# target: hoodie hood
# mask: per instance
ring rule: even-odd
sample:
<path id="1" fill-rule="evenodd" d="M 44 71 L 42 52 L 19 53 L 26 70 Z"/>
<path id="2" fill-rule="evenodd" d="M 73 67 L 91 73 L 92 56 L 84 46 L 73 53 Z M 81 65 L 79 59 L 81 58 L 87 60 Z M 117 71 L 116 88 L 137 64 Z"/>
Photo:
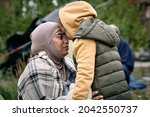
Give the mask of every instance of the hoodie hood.
<path id="1" fill-rule="evenodd" d="M 78 28 L 77 29 L 73 38 L 73 39 L 86 38 L 92 39 L 98 41 L 99 41 L 106 44 L 110 46 L 116 46 L 120 39 L 118 35 L 115 30 L 110 27 L 110 26 L 106 24 L 102 21 L 101 21 L 98 19 L 90 18 L 82 22 Z"/>
<path id="2" fill-rule="evenodd" d="M 84 1 L 74 1 L 76 2 L 72 2 L 66 5 L 62 8 L 59 11 L 59 15 L 60 21 L 64 27 L 67 32 L 68 32 L 71 37 L 69 38 L 72 38 L 77 28 L 83 20 L 87 19 L 91 17 L 95 18 L 97 17 L 97 13 L 93 7 L 88 3 Z"/>

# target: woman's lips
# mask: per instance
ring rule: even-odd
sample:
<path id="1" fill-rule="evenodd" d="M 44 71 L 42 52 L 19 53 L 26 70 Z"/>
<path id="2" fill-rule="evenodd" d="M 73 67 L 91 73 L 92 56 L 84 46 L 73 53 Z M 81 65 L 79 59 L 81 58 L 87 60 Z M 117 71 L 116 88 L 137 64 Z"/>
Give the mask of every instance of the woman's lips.
<path id="1" fill-rule="evenodd" d="M 63 48 L 68 50 L 69 46 L 64 46 Z"/>

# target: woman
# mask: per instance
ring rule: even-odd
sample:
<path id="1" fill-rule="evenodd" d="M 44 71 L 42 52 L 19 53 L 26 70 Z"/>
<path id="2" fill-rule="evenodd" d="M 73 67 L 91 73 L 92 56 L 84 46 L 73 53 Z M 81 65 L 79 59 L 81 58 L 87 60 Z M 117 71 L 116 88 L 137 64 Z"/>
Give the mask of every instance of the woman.
<path id="1" fill-rule="evenodd" d="M 32 43 L 31 48 L 31 52 L 33 53 L 34 57 L 30 59 L 30 61 L 21 75 L 19 79 L 18 84 L 19 99 L 32 99 L 36 100 L 43 99 L 56 99 L 56 98 L 67 94 L 69 84 L 74 82 L 75 74 L 75 69 L 72 60 L 67 57 L 65 57 L 68 53 L 68 41 L 63 32 L 62 33 L 62 28 L 57 23 L 51 22 L 47 22 L 38 26 L 31 34 L 31 39 Z"/>
<path id="2" fill-rule="evenodd" d="M 28 64 L 23 72 L 20 77 L 18 83 L 18 89 L 19 99 L 34 100 L 39 100 L 50 99 L 48 100 L 57 99 L 63 99 L 68 93 L 69 89 L 69 85 L 75 81 L 76 72 L 72 60 L 67 57 L 65 57 L 68 53 L 68 41 L 66 37 L 62 27 L 61 28 L 59 24 L 52 22 L 47 22 L 38 26 L 31 34 L 31 39 L 32 43 L 31 47 L 31 51 L 34 56 L 30 60 Z M 103 96 L 98 96 L 94 97 L 95 94 L 96 96 L 96 92 L 94 92 L 93 95 L 93 99 L 101 99 L 102 97 Z"/>

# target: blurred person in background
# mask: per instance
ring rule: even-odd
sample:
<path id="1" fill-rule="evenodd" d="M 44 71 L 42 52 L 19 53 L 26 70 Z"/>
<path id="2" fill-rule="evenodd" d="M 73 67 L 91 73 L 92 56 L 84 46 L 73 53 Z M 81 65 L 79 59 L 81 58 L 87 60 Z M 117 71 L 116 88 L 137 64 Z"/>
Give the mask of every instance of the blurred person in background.
<path id="1" fill-rule="evenodd" d="M 120 40 L 118 44 L 117 45 L 118 51 L 120 55 L 121 59 L 121 64 L 122 62 L 124 72 L 126 77 L 127 82 L 129 86 L 129 89 L 139 89 L 144 88 L 147 86 L 144 83 L 140 82 L 138 82 L 134 76 L 132 74 L 134 69 L 134 65 L 135 61 L 133 53 L 128 42 L 122 37 L 120 37 Z M 118 27 L 116 25 L 112 24 L 111 23 L 110 27 L 115 30 L 118 35 L 120 35 L 120 31 Z"/>

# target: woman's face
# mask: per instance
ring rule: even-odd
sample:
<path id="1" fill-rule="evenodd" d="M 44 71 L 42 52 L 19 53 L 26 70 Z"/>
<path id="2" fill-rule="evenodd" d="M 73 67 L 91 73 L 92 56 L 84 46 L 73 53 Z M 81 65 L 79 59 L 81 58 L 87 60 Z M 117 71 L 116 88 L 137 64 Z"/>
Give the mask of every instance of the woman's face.
<path id="1" fill-rule="evenodd" d="M 62 55 L 66 56 L 68 54 L 69 44 L 68 46 L 69 43 L 67 38 L 65 34 L 65 33 L 60 30 L 58 30 L 54 36 L 51 42 L 57 49 Z"/>

